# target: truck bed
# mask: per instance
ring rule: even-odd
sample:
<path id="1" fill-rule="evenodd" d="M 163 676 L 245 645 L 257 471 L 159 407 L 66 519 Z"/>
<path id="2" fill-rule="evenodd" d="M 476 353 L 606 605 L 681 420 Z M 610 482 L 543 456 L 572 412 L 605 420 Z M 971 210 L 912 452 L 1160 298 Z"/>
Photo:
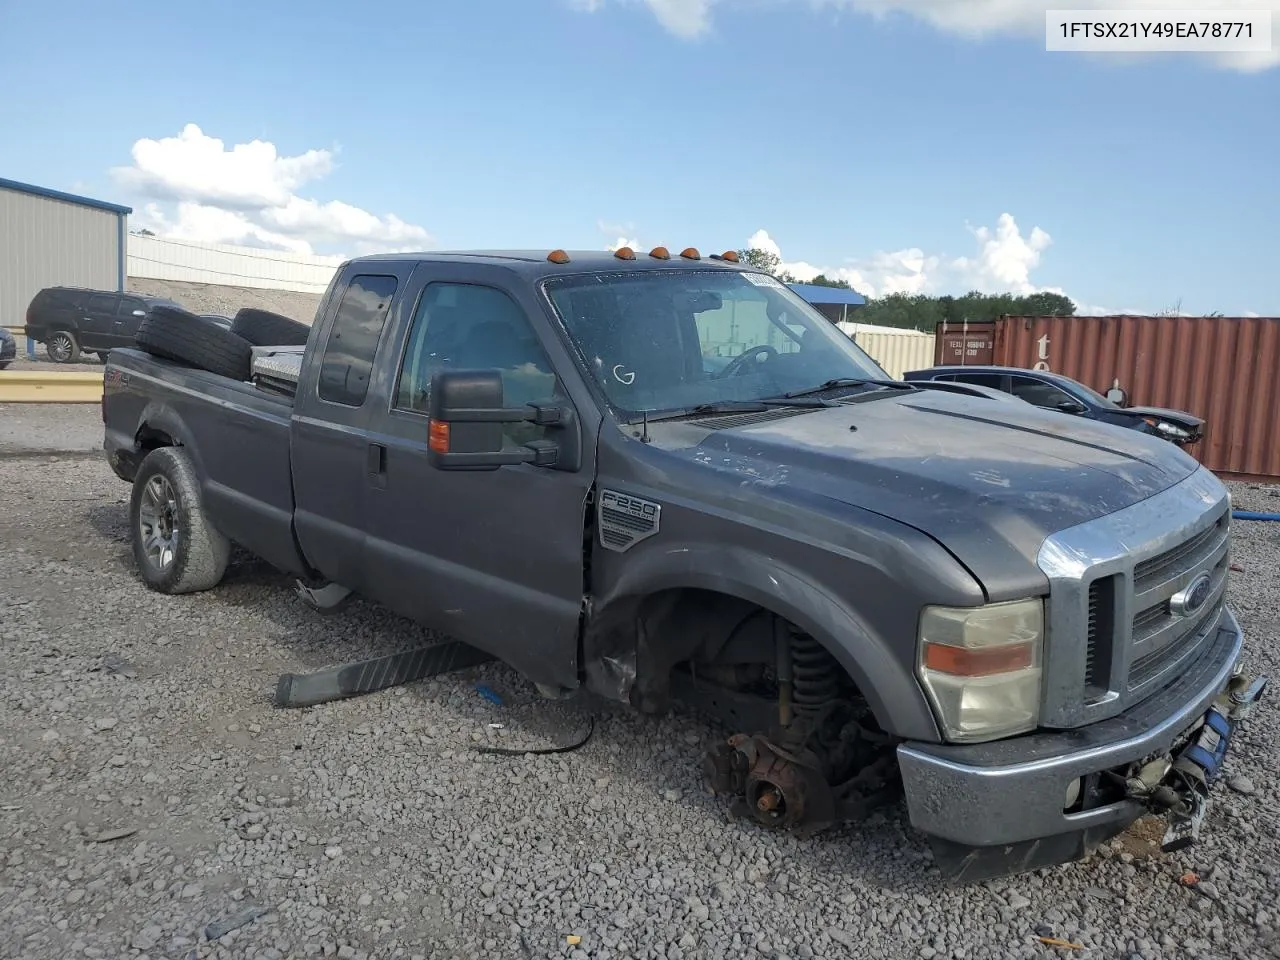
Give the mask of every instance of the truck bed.
<path id="1" fill-rule="evenodd" d="M 148 354 L 138 349 L 113 349 L 105 372 L 103 408 L 106 453 L 116 474 L 129 480 L 150 448 L 170 440 L 182 446 L 194 460 L 202 485 L 203 501 L 216 527 L 232 540 L 286 572 L 301 574 L 307 570 L 293 535 L 294 501 L 290 462 L 291 397 Z"/>

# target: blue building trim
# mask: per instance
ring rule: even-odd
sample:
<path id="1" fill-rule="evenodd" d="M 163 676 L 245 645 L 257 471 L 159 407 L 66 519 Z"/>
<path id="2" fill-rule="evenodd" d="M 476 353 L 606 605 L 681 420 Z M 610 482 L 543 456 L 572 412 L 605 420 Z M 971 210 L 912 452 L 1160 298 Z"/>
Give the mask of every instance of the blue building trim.
<path id="1" fill-rule="evenodd" d="M 132 208 L 116 204 L 11 180 L 0 178 L 0 188 L 7 189 L 35 196 L 62 201 L 91 208 L 115 213 L 123 217 L 133 212 Z"/>
<path id="2" fill-rule="evenodd" d="M 853 306 L 862 306 L 866 304 L 866 298 L 854 291 L 846 288 L 800 283 L 789 283 L 789 287 L 807 302 L 813 304 L 829 304 Z"/>

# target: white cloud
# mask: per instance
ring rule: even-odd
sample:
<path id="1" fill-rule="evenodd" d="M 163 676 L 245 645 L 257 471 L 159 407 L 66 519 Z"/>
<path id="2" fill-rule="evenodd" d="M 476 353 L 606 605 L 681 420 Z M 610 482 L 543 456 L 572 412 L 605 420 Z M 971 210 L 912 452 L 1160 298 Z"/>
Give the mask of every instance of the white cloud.
<path id="1" fill-rule="evenodd" d="M 1109 0 L 997 0 L 771 0 L 775 4 L 843 9 L 880 18 L 901 15 L 920 20 L 939 30 L 968 39 L 980 39 L 993 36 L 1015 36 L 1038 42 L 1043 50 L 1046 11 L 1059 9 L 1104 10 L 1120 8 L 1138 13 L 1144 10 L 1203 10 L 1217 5 L 1206 0 Z M 739 0 L 644 0 L 664 28 L 681 39 L 693 39 L 710 31 L 712 7 L 745 6 Z M 1269 69 L 1280 64 L 1280 0 L 1231 0 L 1230 9 L 1273 12 L 1271 52 L 1206 54 L 1221 66 L 1247 72 Z M 606 0 L 571 0 L 575 8 L 592 13 L 605 7 Z"/>
<path id="2" fill-rule="evenodd" d="M 298 189 L 329 174 L 335 165 L 331 151 L 313 149 L 296 156 L 282 156 L 273 143 L 257 140 L 227 147 L 222 140 L 205 134 L 196 124 L 187 124 L 177 137 L 137 140 L 132 149 L 132 165 L 111 170 L 115 179 L 149 200 L 139 221 L 154 232 L 189 240 L 245 244 L 312 254 L 317 246 L 360 253 L 423 248 L 431 239 L 426 230 L 391 214 L 379 216 L 339 200 L 319 201 L 298 196 Z"/>
<path id="3" fill-rule="evenodd" d="M 819 266 L 803 261 L 791 261 L 783 257 L 779 244 L 764 230 L 758 230 L 748 240 L 747 247 L 766 250 L 780 257 L 783 269 L 803 283 L 821 274 L 830 279 L 844 280 L 860 293 L 870 297 L 880 297 L 892 294 L 962 294 L 975 290 L 986 293 L 1012 293 L 1022 295 L 1038 292 L 1063 292 L 1058 288 L 1038 285 L 1031 280 L 1031 273 L 1040 263 L 1042 253 L 1053 243 L 1050 234 L 1035 226 L 1025 237 L 1012 215 L 1005 213 L 998 218 L 996 227 L 970 227 L 969 231 L 979 245 L 975 255 L 955 257 L 927 253 L 918 247 L 876 252 L 866 257 L 849 259 L 846 266 Z"/>
<path id="4" fill-rule="evenodd" d="M 711 7 L 720 0 L 643 0 L 662 26 L 671 33 L 683 39 L 694 39 L 709 31 Z M 594 13 L 604 8 L 608 0 L 568 0 L 570 7 L 588 13 Z"/>
<path id="5" fill-rule="evenodd" d="M 646 0 L 658 20 L 669 32 L 684 39 L 693 39 L 707 32 L 710 27 L 710 13 L 714 0 Z"/>
<path id="6" fill-rule="evenodd" d="M 1007 291 L 1019 295 L 1034 293 L 1041 289 L 1030 282 L 1030 271 L 1040 263 L 1041 254 L 1052 242 L 1051 236 L 1038 227 L 1033 227 L 1029 236 L 1025 239 L 1011 214 L 1003 213 L 999 218 L 994 232 L 987 227 L 969 228 L 982 247 L 976 258 L 959 257 L 950 264 L 957 275 L 969 277 L 974 288 L 984 292 Z"/>

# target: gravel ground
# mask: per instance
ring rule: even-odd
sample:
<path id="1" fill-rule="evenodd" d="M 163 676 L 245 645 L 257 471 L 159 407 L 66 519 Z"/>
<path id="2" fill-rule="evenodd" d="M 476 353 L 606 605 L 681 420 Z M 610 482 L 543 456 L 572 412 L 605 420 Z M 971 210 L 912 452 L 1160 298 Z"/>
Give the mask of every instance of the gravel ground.
<path id="1" fill-rule="evenodd" d="M 145 295 L 163 297 L 174 301 L 197 313 L 214 313 L 232 317 L 242 307 L 251 306 L 272 311 L 308 323 L 312 321 L 322 295 L 309 293 L 129 277 L 127 283 L 128 290 Z M 84 355 L 76 365 L 59 364 L 48 361 L 43 344 L 36 344 L 37 361 L 27 359 L 25 337 L 16 331 L 17 357 L 9 369 L 29 371 L 63 371 L 69 369 L 101 369 L 102 365 L 94 354 Z"/>
<path id="2" fill-rule="evenodd" d="M 0 404 L 0 457 L 9 457 L 46 452 L 58 455 L 83 455 L 101 451 L 103 447 L 103 428 L 100 404 Z"/>
<path id="3" fill-rule="evenodd" d="M 1280 819 L 1270 803 L 1280 782 L 1276 751 L 1280 712 L 1265 706 L 1239 738 L 1227 770 L 1245 794 L 1222 788 L 1199 847 L 1182 856 L 1160 856 L 1145 821 L 1087 862 L 958 890 L 939 885 L 925 845 L 895 809 L 863 826 L 802 841 L 733 822 L 699 787 L 698 754 L 718 731 L 692 717 L 642 718 L 594 699 L 543 702 L 513 673 L 495 665 L 346 702 L 286 713 L 270 705 L 276 675 L 416 645 L 428 638 L 420 628 L 365 603 L 326 619 L 301 610 L 281 576 L 249 558 L 238 558 L 223 585 L 211 593 L 171 599 L 146 591 L 135 576 L 127 538 L 127 490 L 99 460 L 44 456 L 0 458 L 0 611 L 0 767 L 10 773 L 0 784 L 0 956 L 193 958 L 378 957 L 592 958 L 883 957 L 1261 957 L 1279 955 L 1273 933 L 1280 885 Z M 1280 623 L 1280 527 L 1238 524 L 1234 602 L 1251 636 L 1250 665 L 1278 673 L 1274 643 Z M 560 756 L 493 757 L 471 752 L 476 743 L 539 747 L 575 740 L 594 717 L 596 733 L 583 749 Z M 1238 507 L 1280 510 L 1279 491 L 1236 486 Z M 1066 938 L 1084 949 L 1059 952 L 1036 941 L 1037 934 Z M 1203 879 L 1195 890 L 1178 884 L 1189 868 Z M 501 695 L 500 706 L 476 693 L 479 682 Z"/>

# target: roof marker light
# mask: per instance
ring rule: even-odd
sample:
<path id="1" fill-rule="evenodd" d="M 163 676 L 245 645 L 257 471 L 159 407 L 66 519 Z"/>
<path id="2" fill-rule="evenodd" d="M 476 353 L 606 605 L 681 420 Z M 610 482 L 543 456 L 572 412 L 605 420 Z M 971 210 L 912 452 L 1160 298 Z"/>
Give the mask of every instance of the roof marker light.
<path id="1" fill-rule="evenodd" d="M 548 254 L 547 260 L 553 263 L 560 264 L 565 264 L 570 262 L 570 256 L 562 249 L 557 249 Z"/>
<path id="2" fill-rule="evenodd" d="M 636 259 L 634 250 L 628 246 L 623 246 L 614 251 L 614 256 L 619 259 L 626 260 L 634 260 Z"/>
<path id="3" fill-rule="evenodd" d="M 681 257 L 685 259 L 696 260 L 700 260 L 701 256 L 698 250 L 693 247 L 689 247 L 681 252 Z"/>
<path id="4" fill-rule="evenodd" d="M 670 259 L 670 254 L 667 248 L 663 246 L 659 246 L 654 248 L 649 252 L 649 256 L 656 259 L 665 260 Z"/>
<path id="5" fill-rule="evenodd" d="M 737 264 L 740 260 L 739 254 L 734 250 L 729 250 L 720 255 L 720 259 Z"/>

